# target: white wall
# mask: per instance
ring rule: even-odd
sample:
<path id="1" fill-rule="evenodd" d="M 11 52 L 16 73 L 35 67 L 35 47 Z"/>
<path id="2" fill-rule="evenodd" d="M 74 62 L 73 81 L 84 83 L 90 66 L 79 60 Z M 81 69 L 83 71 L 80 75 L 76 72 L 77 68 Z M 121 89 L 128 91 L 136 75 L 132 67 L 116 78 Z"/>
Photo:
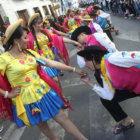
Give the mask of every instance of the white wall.
<path id="1" fill-rule="evenodd" d="M 45 6 L 47 6 L 48 8 L 49 13 L 51 14 L 50 10 L 49 10 L 49 6 L 47 5 L 52 5 L 51 0 L 0 0 L 0 3 L 1 7 L 0 5 L 1 10 L 0 8 L 1 15 L 2 17 L 6 15 L 7 17 L 8 15 L 11 24 L 16 22 L 19 18 L 18 13 L 17 15 L 17 11 L 24 10 L 25 8 L 28 12 L 29 16 L 31 16 L 35 13 L 34 12 L 33 8 L 35 7 L 39 7 L 39 9 L 41 12 L 43 17 L 45 17 L 45 15 L 42 7 Z M 59 16 L 59 13 L 58 14 Z"/>

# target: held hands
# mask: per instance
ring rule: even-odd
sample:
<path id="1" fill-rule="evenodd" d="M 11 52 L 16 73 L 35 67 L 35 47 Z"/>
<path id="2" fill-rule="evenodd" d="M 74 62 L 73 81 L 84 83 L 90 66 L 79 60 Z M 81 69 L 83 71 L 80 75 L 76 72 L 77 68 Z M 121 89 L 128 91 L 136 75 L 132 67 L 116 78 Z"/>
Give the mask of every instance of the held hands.
<path id="1" fill-rule="evenodd" d="M 78 42 L 75 41 L 75 45 L 78 47 L 82 47 L 82 45 Z"/>
<path id="2" fill-rule="evenodd" d="M 83 50 L 82 46 L 80 46 L 76 48 L 77 53 L 78 52 L 82 50 Z"/>
<path id="3" fill-rule="evenodd" d="M 86 72 L 86 75 L 81 75 L 80 79 L 91 87 L 93 88 L 94 84 L 91 82 L 90 78 Z"/>
<path id="4" fill-rule="evenodd" d="M 76 67 L 75 72 L 81 76 L 87 75 L 86 74 L 86 72 L 80 69 L 77 69 Z"/>
<path id="5" fill-rule="evenodd" d="M 86 72 L 86 75 L 81 75 L 80 79 L 84 82 L 88 84 L 90 82 L 91 82 L 90 78 Z"/>
<path id="6" fill-rule="evenodd" d="M 9 91 L 8 98 L 12 98 L 18 96 L 20 94 L 21 88 L 22 87 L 17 87 L 13 88 L 10 92 Z"/>

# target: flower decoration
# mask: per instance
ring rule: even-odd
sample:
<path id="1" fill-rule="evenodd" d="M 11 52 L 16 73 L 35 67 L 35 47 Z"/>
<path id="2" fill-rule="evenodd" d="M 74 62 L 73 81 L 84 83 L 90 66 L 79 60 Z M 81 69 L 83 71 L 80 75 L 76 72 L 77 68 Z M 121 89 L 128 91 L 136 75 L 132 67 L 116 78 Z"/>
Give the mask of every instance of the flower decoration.
<path id="1" fill-rule="evenodd" d="M 36 80 L 37 76 L 34 72 L 33 76 Z"/>
<path id="2" fill-rule="evenodd" d="M 132 53 L 131 56 L 133 58 L 135 58 L 135 53 Z"/>
<path id="3" fill-rule="evenodd" d="M 123 58 L 126 54 L 125 52 L 122 52 L 122 53 Z"/>
<path id="4" fill-rule="evenodd" d="M 39 89 L 37 89 L 37 93 L 40 94 L 41 92 L 41 90 Z"/>
<path id="5" fill-rule="evenodd" d="M 25 81 L 28 83 L 31 81 L 29 77 L 26 77 Z"/>
<path id="6" fill-rule="evenodd" d="M 41 85 L 42 89 L 45 89 L 45 86 L 43 84 Z"/>
<path id="7" fill-rule="evenodd" d="M 31 58 L 27 59 L 31 62 L 33 62 L 33 59 Z"/>
<path id="8" fill-rule="evenodd" d="M 24 60 L 20 60 L 18 61 L 22 64 L 24 64 Z"/>

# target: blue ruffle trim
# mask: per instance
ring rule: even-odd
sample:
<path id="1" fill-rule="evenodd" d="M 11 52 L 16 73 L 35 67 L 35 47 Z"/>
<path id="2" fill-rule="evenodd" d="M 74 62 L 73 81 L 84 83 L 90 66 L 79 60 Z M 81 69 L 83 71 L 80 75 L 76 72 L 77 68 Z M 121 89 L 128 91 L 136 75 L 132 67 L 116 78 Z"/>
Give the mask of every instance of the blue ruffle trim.
<path id="1" fill-rule="evenodd" d="M 24 105 L 24 108 L 25 106 L 27 116 L 31 125 L 32 126 L 36 125 L 41 121 L 43 122 L 48 120 L 55 116 L 55 115 L 59 113 L 59 110 L 64 103 L 63 102 L 59 96 L 52 90 L 51 89 L 48 93 L 43 96 L 41 100 L 34 103 L 28 105 Z M 13 113 L 14 121 L 18 127 L 22 127 L 26 125 L 24 123 L 21 119 L 20 120 L 17 116 L 16 106 L 14 105 L 12 106 L 13 110 Z M 37 114 L 32 115 L 32 106 L 34 106 L 38 108 L 41 112 L 40 112 Z"/>

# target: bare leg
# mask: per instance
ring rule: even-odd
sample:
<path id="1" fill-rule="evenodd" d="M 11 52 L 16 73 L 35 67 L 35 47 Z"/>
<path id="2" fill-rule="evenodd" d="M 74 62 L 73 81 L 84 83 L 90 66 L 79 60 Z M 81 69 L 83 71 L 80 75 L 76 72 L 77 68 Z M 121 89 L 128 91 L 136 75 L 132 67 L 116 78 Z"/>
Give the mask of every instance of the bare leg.
<path id="1" fill-rule="evenodd" d="M 56 77 L 53 77 L 53 79 L 58 85 L 62 90 L 62 87 L 59 79 L 58 76 L 54 76 Z M 62 92 L 62 96 L 65 96 L 63 94 Z"/>
<path id="2" fill-rule="evenodd" d="M 41 122 L 36 126 L 38 126 L 42 133 L 46 136 L 51 140 L 58 140 L 51 128 L 48 126 L 47 122 Z"/>
<path id="3" fill-rule="evenodd" d="M 57 122 L 69 133 L 75 138 L 78 140 L 89 140 L 84 136 L 83 135 L 74 124 L 70 121 L 62 110 L 60 110 L 59 114 L 58 114 L 54 117 L 52 118 Z"/>

